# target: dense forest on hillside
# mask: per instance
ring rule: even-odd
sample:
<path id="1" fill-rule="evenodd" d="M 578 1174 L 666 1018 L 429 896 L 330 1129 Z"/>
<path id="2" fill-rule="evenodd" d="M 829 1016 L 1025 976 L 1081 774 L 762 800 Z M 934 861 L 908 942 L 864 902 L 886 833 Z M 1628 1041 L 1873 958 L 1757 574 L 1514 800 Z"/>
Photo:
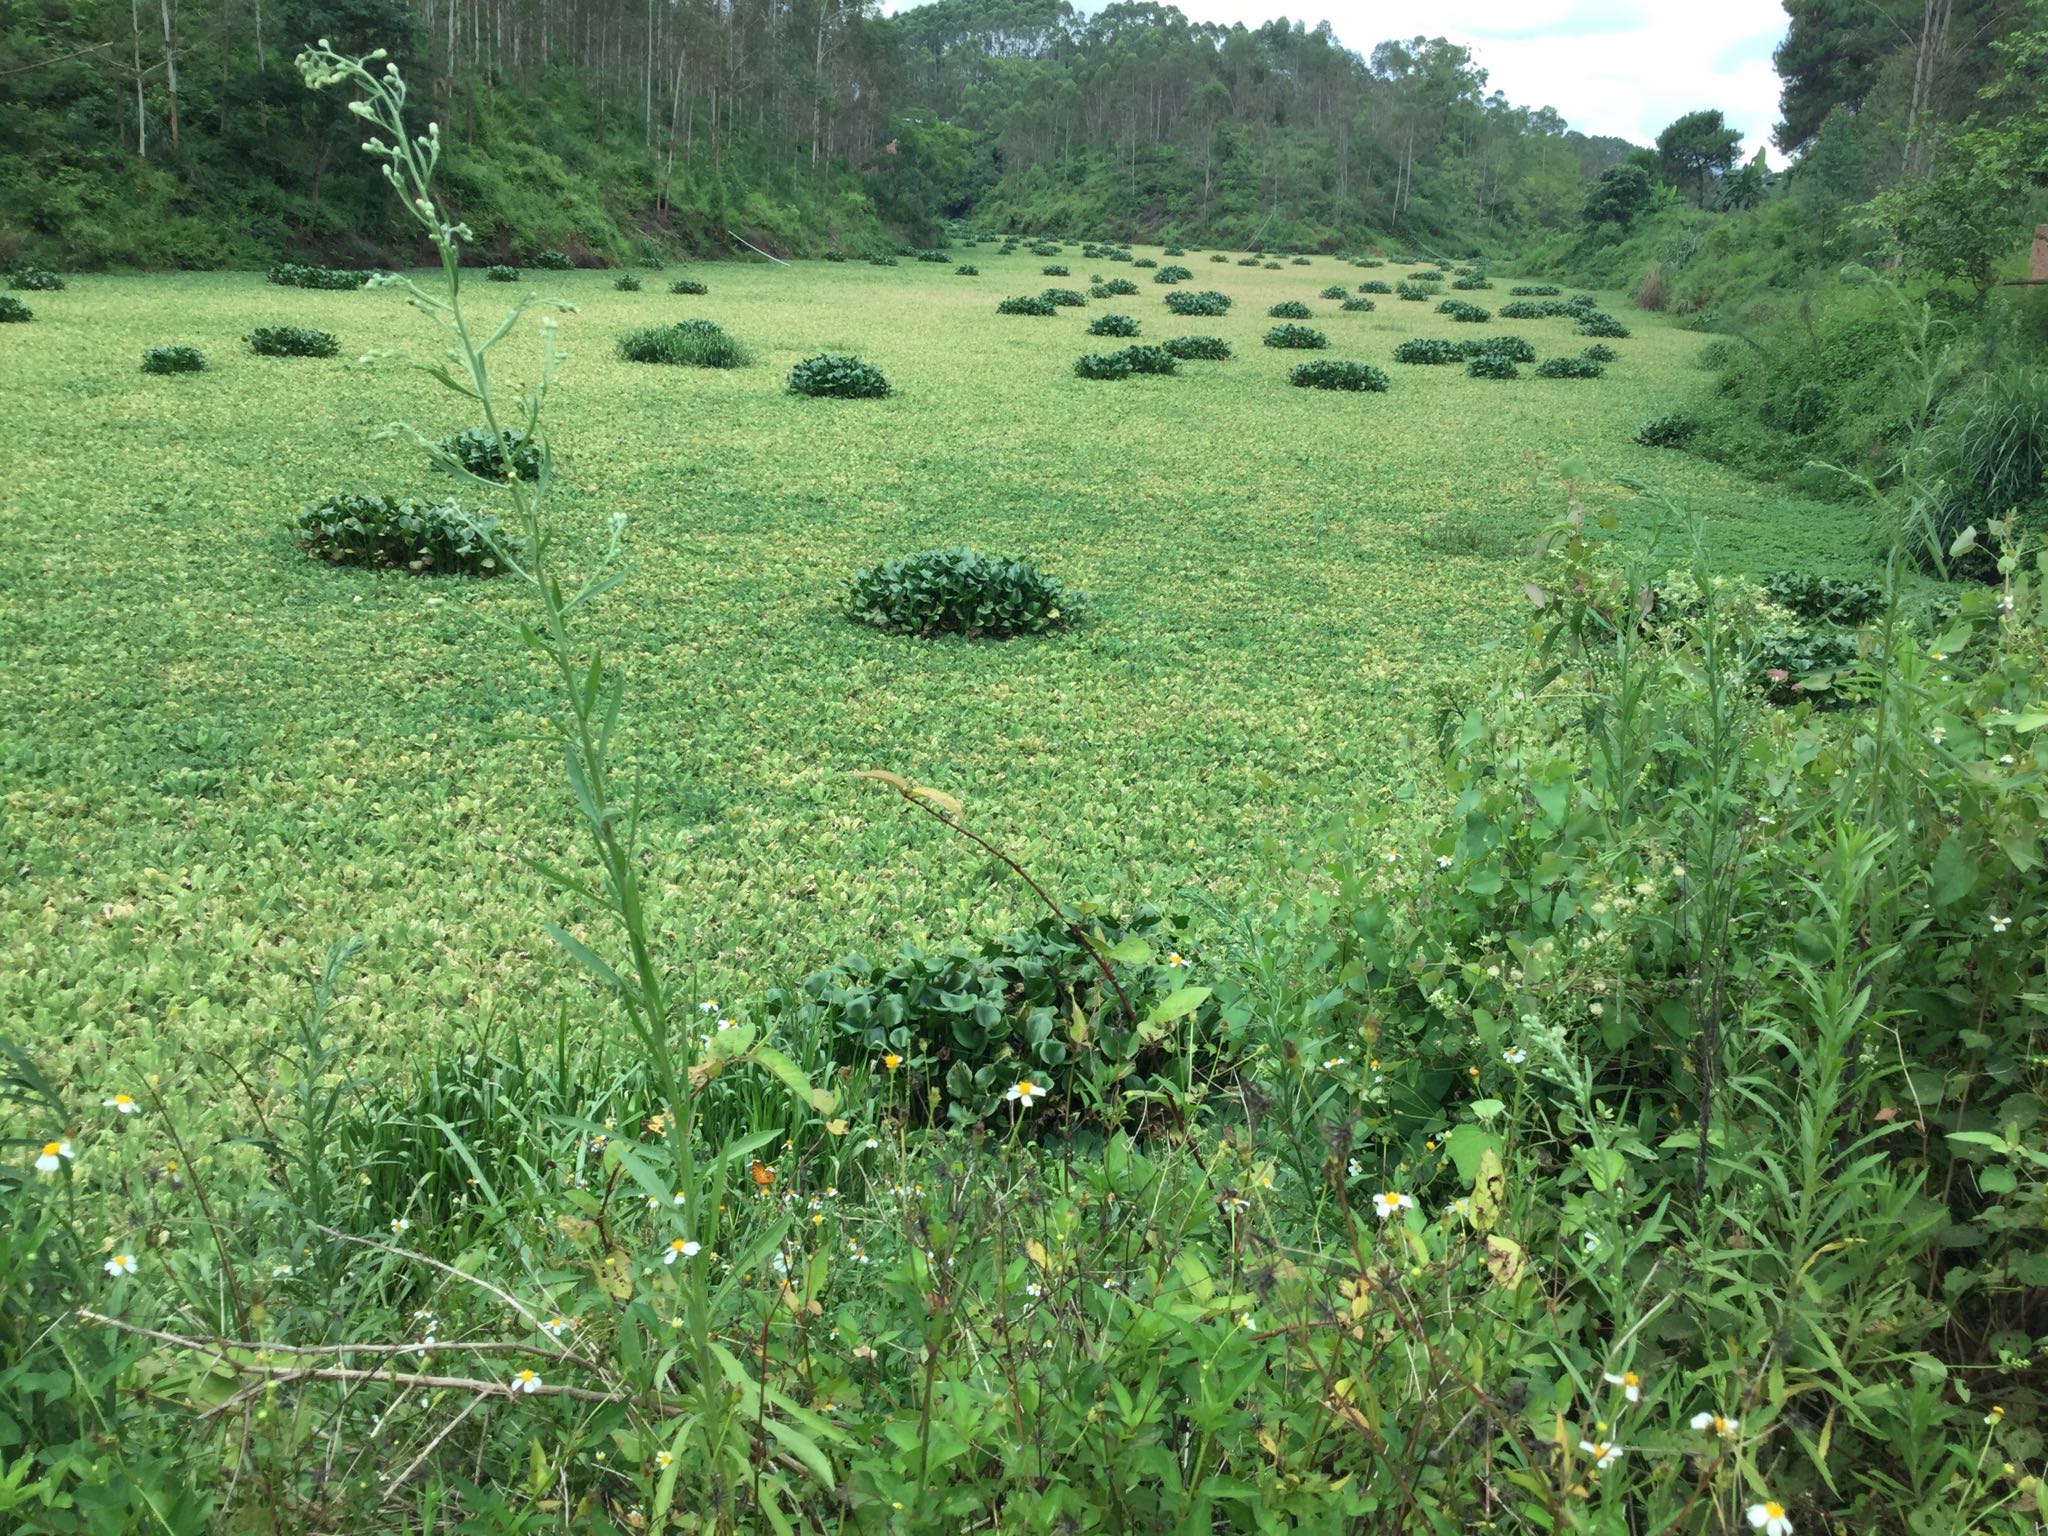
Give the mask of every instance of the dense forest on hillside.
<path id="1" fill-rule="evenodd" d="M 940 219 L 967 213 L 1015 225 L 1085 224 L 1104 234 L 1325 246 L 1381 235 L 1429 243 L 1498 244 L 1570 222 L 1587 179 L 1619 160 L 1629 145 L 1574 133 L 1553 111 L 1509 104 L 1461 46 L 1425 37 L 1381 44 L 1366 58 L 1301 25 L 1196 26 L 1168 6 L 1119 3 L 1085 18 L 1064 0 L 945 0 L 885 18 L 866 0 L 495 0 L 348 0 L 342 4 L 249 0 L 16 0 L 0 11 L 0 191 L 6 239 L 48 261 L 204 265 L 306 253 L 363 261 L 393 255 L 409 238 L 384 205 L 378 180 L 354 162 L 351 123 L 331 102 L 308 103 L 290 70 L 293 52 L 318 35 L 348 47 L 384 46 L 425 85 L 425 109 L 461 128 L 451 190 L 496 255 L 545 246 L 617 261 L 660 250 L 730 250 L 727 230 L 798 253 L 931 237 Z"/>

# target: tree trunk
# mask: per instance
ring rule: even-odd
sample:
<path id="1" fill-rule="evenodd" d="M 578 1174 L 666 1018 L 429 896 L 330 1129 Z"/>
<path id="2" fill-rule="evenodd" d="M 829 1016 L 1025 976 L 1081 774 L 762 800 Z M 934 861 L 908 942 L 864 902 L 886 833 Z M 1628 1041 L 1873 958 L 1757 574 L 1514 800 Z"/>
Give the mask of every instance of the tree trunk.
<path id="1" fill-rule="evenodd" d="M 177 149 L 179 142 L 179 119 L 177 65 L 172 0 L 159 0 L 162 21 L 169 132 L 172 148 Z"/>
<path id="2" fill-rule="evenodd" d="M 144 86 L 145 75 L 141 54 L 141 27 L 139 17 L 139 0 L 131 0 L 131 17 L 133 48 L 133 68 L 137 110 L 137 151 L 139 159 L 146 161 L 147 155 L 146 105 Z"/>

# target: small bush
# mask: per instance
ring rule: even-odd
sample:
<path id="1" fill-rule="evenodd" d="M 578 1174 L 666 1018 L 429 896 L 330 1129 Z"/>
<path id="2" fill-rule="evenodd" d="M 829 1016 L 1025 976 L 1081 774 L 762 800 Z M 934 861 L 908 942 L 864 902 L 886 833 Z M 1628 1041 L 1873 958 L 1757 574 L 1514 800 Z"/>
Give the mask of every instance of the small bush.
<path id="1" fill-rule="evenodd" d="M 1265 270 L 1276 271 L 1282 270 L 1282 264 L 1276 261 L 1269 261 L 1262 264 Z"/>
<path id="2" fill-rule="evenodd" d="M 1161 346 L 1143 345 L 1124 349 L 1123 355 L 1134 373 L 1161 375 L 1171 375 L 1177 372 L 1178 358 L 1169 350 Z"/>
<path id="3" fill-rule="evenodd" d="M 33 312 L 30 306 L 21 300 L 10 295 L 0 293 L 0 323 L 26 323 L 33 320 Z"/>
<path id="4" fill-rule="evenodd" d="M 1446 299 L 1437 304 L 1437 312 L 1448 316 L 1456 323 L 1485 323 L 1491 320 L 1491 313 L 1484 308 L 1466 301 L 1455 299 Z"/>
<path id="5" fill-rule="evenodd" d="M 986 557 L 967 547 L 921 552 L 858 571 L 847 581 L 843 608 L 848 617 L 892 633 L 930 636 L 942 634 L 994 638 L 1046 633 L 1068 627 L 1085 613 L 1086 598 L 1023 561 Z"/>
<path id="6" fill-rule="evenodd" d="M 1304 320 L 1312 317 L 1312 312 L 1308 305 L 1300 301 L 1289 300 L 1277 303 L 1271 306 L 1268 311 L 1269 317 L 1280 319 L 1297 320 Z"/>
<path id="7" fill-rule="evenodd" d="M 1265 346 L 1284 349 L 1324 349 L 1330 345 L 1324 333 L 1308 327 L 1292 324 L 1284 324 L 1267 330 L 1263 340 Z"/>
<path id="8" fill-rule="evenodd" d="M 1501 306 L 1498 312 L 1500 318 L 1515 320 L 1526 320 L 1547 318 L 1549 314 L 1549 307 L 1538 302 L 1523 300 L 1515 300 Z"/>
<path id="9" fill-rule="evenodd" d="M 1324 300 L 1341 301 L 1348 297 L 1348 290 L 1341 285 L 1330 285 L 1319 292 L 1319 297 Z"/>
<path id="10" fill-rule="evenodd" d="M 1537 376 L 1548 379 L 1585 379 L 1602 377 L 1604 373 L 1604 366 L 1596 360 L 1583 356 L 1573 357 L 1556 357 L 1545 359 L 1537 368 Z"/>
<path id="11" fill-rule="evenodd" d="M 1306 266 L 1311 264 L 1309 257 L 1298 255 L 1292 258 L 1292 264 L 1298 266 Z"/>
<path id="12" fill-rule="evenodd" d="M 916 256 L 917 261 L 924 264 L 944 264 L 950 259 L 943 250 L 929 249 L 919 251 Z"/>
<path id="13" fill-rule="evenodd" d="M 347 291 L 361 288 L 373 274 L 295 263 L 279 263 L 272 266 L 267 273 L 267 281 L 276 285 L 326 291 Z"/>
<path id="14" fill-rule="evenodd" d="M 879 267 L 895 267 L 899 265 L 899 261 L 897 257 L 885 254 L 868 257 L 868 264 Z"/>
<path id="15" fill-rule="evenodd" d="M 1445 338 L 1413 338 L 1398 344 L 1393 353 L 1393 359 L 1399 363 L 1415 365 L 1447 365 L 1461 361 L 1463 354 L 1460 345 Z"/>
<path id="16" fill-rule="evenodd" d="M 1631 334 L 1628 328 L 1612 315 L 1597 310 L 1582 317 L 1578 330 L 1581 335 L 1592 337 L 1615 339 L 1628 339 Z"/>
<path id="17" fill-rule="evenodd" d="M 891 387 L 879 368 L 856 357 L 834 354 L 820 354 L 801 361 L 792 368 L 788 381 L 788 392 L 802 396 L 853 399 L 884 398 L 891 394 Z"/>
<path id="18" fill-rule="evenodd" d="M 1188 252 L 1178 244 L 1171 244 L 1163 247 L 1163 254 L 1169 257 L 1178 258 L 1186 256 Z"/>
<path id="19" fill-rule="evenodd" d="M 829 263 L 844 263 L 847 259 L 844 253 L 835 250 L 824 253 L 822 259 Z"/>
<path id="20" fill-rule="evenodd" d="M 1499 352 L 1483 350 L 1471 355 L 1466 364 L 1467 375 L 1476 378 L 1508 380 L 1519 378 L 1519 369 L 1514 358 Z"/>
<path id="21" fill-rule="evenodd" d="M 1369 364 L 1351 361 L 1317 359 L 1297 365 L 1289 373 L 1289 383 L 1298 387 L 1348 391 L 1385 392 L 1389 387 L 1389 379 L 1383 371 Z"/>
<path id="22" fill-rule="evenodd" d="M 439 450 L 459 463 L 464 470 L 478 478 L 503 483 L 507 476 L 497 437 L 486 428 L 472 427 L 438 443 Z M 515 429 L 507 432 L 506 439 L 513 475 L 522 480 L 530 481 L 539 478 L 541 466 L 540 446 Z"/>
<path id="23" fill-rule="evenodd" d="M 1855 669 L 1861 661 L 1861 649 L 1854 633 L 1839 629 L 1813 631 L 1782 629 L 1765 631 L 1756 636 L 1750 651 L 1751 674 L 1769 702 L 1782 706 L 1842 698 L 1840 688 L 1806 690 L 1804 681 L 1824 674 L 1830 678 Z"/>
<path id="24" fill-rule="evenodd" d="M 1056 307 L 1085 307 L 1087 301 L 1085 295 L 1076 290 L 1064 288 L 1048 288 L 1040 295 L 1044 300 Z"/>
<path id="25" fill-rule="evenodd" d="M 1087 334 L 1108 337 L 1134 337 L 1139 334 L 1139 324 L 1131 316 L 1113 313 L 1097 316 L 1087 327 Z"/>
<path id="26" fill-rule="evenodd" d="M 61 291 L 66 287 L 65 280 L 57 273 L 31 265 L 21 264 L 10 268 L 7 275 L 9 287 L 24 291 L 46 292 Z"/>
<path id="27" fill-rule="evenodd" d="M 708 294 L 708 286 L 701 281 L 688 278 L 678 278 L 670 284 L 669 291 L 672 295 L 685 296 L 703 296 Z"/>
<path id="28" fill-rule="evenodd" d="M 1395 293 L 1398 299 L 1413 302 L 1425 302 L 1435 297 L 1434 291 L 1425 285 L 1403 280 L 1395 285 Z"/>
<path id="29" fill-rule="evenodd" d="M 1443 273 L 1438 271 L 1426 269 L 1421 269 L 1409 273 L 1409 281 L 1424 285 L 1431 285 L 1440 284 L 1443 280 Z"/>
<path id="30" fill-rule="evenodd" d="M 193 346 L 176 344 L 150 347 L 144 351 L 140 370 L 149 374 L 171 374 L 203 371 L 207 365 L 203 353 Z"/>
<path id="31" fill-rule="evenodd" d="M 1069 269 L 1064 265 L 1053 264 L 1042 267 L 1041 274 L 1046 276 L 1057 277 L 1066 277 L 1070 275 Z"/>
<path id="32" fill-rule="evenodd" d="M 1152 280 L 1155 284 L 1170 285 L 1190 280 L 1195 275 L 1190 268 L 1175 264 L 1169 264 L 1159 267 L 1153 274 Z"/>
<path id="33" fill-rule="evenodd" d="M 1362 269 L 1376 269 L 1383 268 L 1386 264 L 1384 260 L 1379 258 L 1361 258 L 1354 263 L 1355 267 Z"/>
<path id="34" fill-rule="evenodd" d="M 1663 311 L 1668 307 L 1670 299 L 1670 283 L 1668 275 L 1661 264 L 1654 263 L 1646 269 L 1638 283 L 1634 296 L 1634 301 L 1638 307 L 1650 311 Z"/>
<path id="35" fill-rule="evenodd" d="M 1884 609 L 1884 592 L 1876 583 L 1790 570 L 1773 573 L 1764 579 L 1763 588 L 1767 598 L 1801 617 L 1834 625 L 1859 626 L 1875 620 Z M 1658 418 L 1663 421 L 1686 418 Z M 1644 440 L 1639 430 L 1638 441 Z"/>
<path id="36" fill-rule="evenodd" d="M 520 280 L 521 272 L 519 268 L 511 265 L 497 264 L 488 267 L 485 272 L 486 280 L 495 283 L 513 283 Z"/>
<path id="37" fill-rule="evenodd" d="M 1377 308 L 1374 299 L 1361 296 L 1347 296 L 1341 301 L 1340 309 L 1347 312 L 1372 312 Z"/>
<path id="38" fill-rule="evenodd" d="M 1358 284 L 1357 291 L 1363 295 L 1389 295 L 1394 291 L 1388 283 L 1378 280 L 1368 280 Z"/>
<path id="39" fill-rule="evenodd" d="M 1966 526 L 1983 533 L 1990 521 L 2015 511 L 2031 545 L 2038 542 L 2048 508 L 2048 367 L 2009 366 L 1986 372 L 1945 400 L 1933 433 L 1934 466 L 1940 476 L 1941 497 L 1925 510 L 1924 534 L 1946 552 Z M 1952 573 L 1983 581 L 1997 579 L 1996 561 L 1988 540 L 1948 564 Z"/>
<path id="40" fill-rule="evenodd" d="M 1666 414 L 1645 421 L 1637 429 L 1634 440 L 1641 446 L 1679 448 L 1692 439 L 1699 430 L 1700 423 L 1693 417 L 1682 414 Z"/>
<path id="41" fill-rule="evenodd" d="M 1493 286 L 1490 280 L 1477 276 L 1458 278 L 1452 282 L 1451 286 L 1454 290 L 1467 291 L 1490 290 Z"/>
<path id="42" fill-rule="evenodd" d="M 1238 259 L 1237 266 L 1249 268 L 1256 268 L 1260 266 L 1260 259 L 1254 255 Z"/>
<path id="43" fill-rule="evenodd" d="M 1536 284 L 1538 285 L 1523 285 L 1511 287 L 1508 291 L 1512 297 L 1540 297 L 1555 296 L 1561 293 L 1561 289 L 1553 285 Z"/>
<path id="44" fill-rule="evenodd" d="M 1047 298 L 1040 296 L 1009 296 L 998 302 L 997 313 L 1005 315 L 1050 316 L 1056 314 L 1056 306 Z"/>
<path id="45" fill-rule="evenodd" d="M 1234 354 L 1228 343 L 1221 338 L 1212 336 L 1191 335 L 1172 338 L 1163 344 L 1165 350 L 1176 359 L 1187 360 L 1223 361 L 1232 359 Z"/>
<path id="46" fill-rule="evenodd" d="M 1112 278 L 1099 285 L 1103 290 L 1105 296 L 1134 296 L 1140 292 L 1138 285 L 1130 279 Z"/>
<path id="47" fill-rule="evenodd" d="M 628 362 L 731 369 L 745 365 L 750 360 L 743 346 L 713 321 L 694 318 L 671 325 L 645 328 L 628 333 L 619 343 L 619 357 Z"/>
<path id="48" fill-rule="evenodd" d="M 326 358 L 338 355 L 338 340 L 333 334 L 318 330 L 292 326 L 267 326 L 254 329 L 245 336 L 252 352 L 261 356 Z"/>
<path id="49" fill-rule="evenodd" d="M 507 544 L 497 536 L 496 518 L 465 515 L 456 503 L 427 503 L 376 495 L 336 495 L 300 509 L 294 526 L 307 553 L 334 564 L 404 570 L 420 574 L 462 574 L 486 577 L 499 574 L 500 566 L 491 543 Z M 517 559 L 518 549 L 506 549 Z"/>
<path id="50" fill-rule="evenodd" d="M 1123 351 L 1085 354 L 1075 360 L 1073 370 L 1078 377 L 1090 380 L 1120 380 L 1130 377 L 1133 371 L 1131 361 Z"/>
<path id="51" fill-rule="evenodd" d="M 1455 342 L 1461 356 L 1468 359 L 1484 353 L 1491 353 L 1503 356 L 1516 363 L 1535 363 L 1537 359 L 1534 346 L 1518 336 L 1504 334 Z"/>
<path id="52" fill-rule="evenodd" d="M 976 277 L 980 275 L 978 267 L 972 264 L 963 264 L 956 267 L 953 275 L 971 277 Z"/>
<path id="53" fill-rule="evenodd" d="M 1233 302 L 1228 296 L 1213 290 L 1174 290 L 1165 296 L 1164 305 L 1171 314 L 1186 317 L 1220 317 L 1229 310 Z"/>
<path id="54" fill-rule="evenodd" d="M 567 254 L 559 250 L 544 250 L 531 255 L 527 258 L 526 265 L 537 269 L 557 271 L 565 271 L 574 270 L 574 263 Z"/>
<path id="55" fill-rule="evenodd" d="M 1217 252 L 1211 254 L 1209 259 L 1212 263 L 1221 264 L 1226 264 L 1231 260 L 1225 253 Z"/>
<path id="56" fill-rule="evenodd" d="M 626 292 L 637 292 L 642 291 L 643 285 L 641 278 L 634 273 L 622 273 L 614 279 L 613 286 L 615 290 Z"/>
<path id="57" fill-rule="evenodd" d="M 1615 361 L 1619 355 L 1615 350 L 1602 344 L 1597 343 L 1584 349 L 1580 355 L 1592 361 L 1603 364 Z"/>
<path id="58" fill-rule="evenodd" d="M 1156 268 L 1159 264 L 1151 258 L 1137 258 L 1132 261 L 1133 267 L 1147 269 Z"/>

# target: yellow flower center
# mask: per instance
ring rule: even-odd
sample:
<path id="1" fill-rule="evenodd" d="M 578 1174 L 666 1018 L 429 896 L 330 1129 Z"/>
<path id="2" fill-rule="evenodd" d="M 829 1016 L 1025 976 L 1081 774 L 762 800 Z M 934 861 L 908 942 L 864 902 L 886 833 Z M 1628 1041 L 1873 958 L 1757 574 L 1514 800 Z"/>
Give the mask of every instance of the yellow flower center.
<path id="1" fill-rule="evenodd" d="M 1625 1386 L 1635 1386 L 1639 1385 L 1639 1378 L 1637 1374 L 1631 1371 L 1623 1374 L 1623 1382 Z"/>
<path id="2" fill-rule="evenodd" d="M 1773 1520 L 1782 1519 L 1785 1514 L 1784 1506 L 1775 1502 L 1767 1502 L 1764 1507 L 1767 1517 Z"/>
<path id="3" fill-rule="evenodd" d="M 43 1145 L 43 1155 L 47 1157 L 54 1157 L 60 1155 L 62 1148 L 60 1142 L 53 1142 Z"/>

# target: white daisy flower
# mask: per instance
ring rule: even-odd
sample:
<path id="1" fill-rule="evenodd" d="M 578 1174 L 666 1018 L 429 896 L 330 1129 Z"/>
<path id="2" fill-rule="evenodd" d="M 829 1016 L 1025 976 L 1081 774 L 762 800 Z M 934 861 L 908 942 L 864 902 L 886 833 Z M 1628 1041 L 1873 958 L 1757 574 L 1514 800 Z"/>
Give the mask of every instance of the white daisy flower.
<path id="1" fill-rule="evenodd" d="M 1012 1085 L 1005 1095 L 1006 1101 L 1018 1102 L 1023 1108 L 1029 1108 L 1036 1099 L 1045 1096 L 1047 1089 L 1029 1078 Z"/>
<path id="2" fill-rule="evenodd" d="M 1590 1253 L 1597 1249 L 1600 1241 L 1597 1235 L 1590 1230 L 1581 1235 L 1581 1244 L 1582 1252 Z"/>
<path id="3" fill-rule="evenodd" d="M 1632 1405 L 1641 1401 L 1641 1380 L 1637 1373 L 1628 1370 L 1619 1374 L 1611 1373 L 1604 1373 L 1604 1379 L 1608 1384 L 1622 1387 L 1625 1400 Z"/>
<path id="4" fill-rule="evenodd" d="M 700 1012 L 708 1014 L 717 1013 L 720 1004 L 715 1000 L 703 1000 L 698 1006 Z"/>
<path id="5" fill-rule="evenodd" d="M 135 1274 L 137 1270 L 137 1262 L 133 1255 L 125 1253 L 117 1253 L 104 1263 L 103 1267 L 108 1276 L 116 1278 Z"/>
<path id="6" fill-rule="evenodd" d="M 1373 1205 L 1377 1216 L 1383 1221 L 1405 1210 L 1414 1208 L 1416 1202 L 1412 1196 L 1398 1192 L 1378 1192 L 1373 1195 Z"/>
<path id="7" fill-rule="evenodd" d="M 676 1239 L 667 1246 L 663 1259 L 664 1264 L 671 1265 L 679 1258 L 694 1258 L 701 1250 L 701 1246 L 697 1241 Z"/>
<path id="8" fill-rule="evenodd" d="M 1166 966 L 1173 968 L 1185 968 L 1189 963 L 1184 957 L 1177 952 L 1171 952 L 1166 958 Z"/>
<path id="9" fill-rule="evenodd" d="M 512 1392 L 530 1395 L 538 1391 L 543 1384 L 542 1378 L 531 1369 L 522 1369 L 513 1379 L 511 1386 Z"/>
<path id="10" fill-rule="evenodd" d="M 2003 934 L 2010 925 L 2010 919 L 1995 912 L 1990 915 L 1991 930 L 1995 934 Z"/>
<path id="11" fill-rule="evenodd" d="M 1945 742 L 1947 735 L 1945 727 L 1937 725 L 1930 731 L 1930 739 L 1934 744 L 1939 745 Z"/>
<path id="12" fill-rule="evenodd" d="M 1448 870 L 1452 865 L 1453 861 L 1449 855 L 1438 855 L 1435 861 L 1437 867 L 1441 870 Z"/>
<path id="13" fill-rule="evenodd" d="M 1593 1458 L 1595 1470 L 1605 1470 L 1622 1456 L 1622 1448 L 1606 1441 L 1581 1440 L 1579 1447 L 1581 1452 Z"/>
<path id="14" fill-rule="evenodd" d="M 1738 1419 L 1703 1410 L 1691 1417 L 1690 1424 L 1695 1431 L 1711 1431 L 1722 1439 L 1732 1439 L 1741 1426 Z"/>
<path id="15" fill-rule="evenodd" d="M 570 1326 L 568 1320 L 559 1316 L 551 1316 L 540 1324 L 542 1331 L 550 1337 L 560 1339 Z"/>
<path id="16" fill-rule="evenodd" d="M 44 1143 L 34 1165 L 36 1172 L 45 1174 L 57 1171 L 63 1161 L 75 1159 L 75 1154 L 72 1145 L 67 1138 Z"/>
<path id="17" fill-rule="evenodd" d="M 672 1453 L 664 1449 L 657 1452 L 655 1460 L 658 1469 L 665 1470 L 672 1465 L 674 1459 Z"/>
<path id="18" fill-rule="evenodd" d="M 1503 1061 L 1510 1066 L 1519 1066 L 1527 1061 L 1526 1053 L 1522 1048 L 1512 1047 L 1503 1052 Z"/>
<path id="19" fill-rule="evenodd" d="M 103 1099 L 103 1107 L 113 1108 L 118 1114 L 125 1115 L 133 1114 L 139 1112 L 139 1107 L 134 1099 L 126 1093 L 116 1093 Z"/>
<path id="20" fill-rule="evenodd" d="M 1794 1528 L 1784 1506 L 1776 1501 L 1767 1501 L 1749 1506 L 1747 1512 L 1747 1519 L 1752 1528 L 1761 1532 L 1766 1536 L 1791 1536 Z"/>
<path id="21" fill-rule="evenodd" d="M 390 1231 L 395 1235 L 401 1235 L 409 1230 L 410 1224 L 409 1219 L 403 1217 L 393 1218 L 389 1225 Z"/>
<path id="22" fill-rule="evenodd" d="M 288 1264 L 273 1265 L 272 1278 L 277 1279 L 290 1278 L 294 1273 L 293 1267 Z"/>

